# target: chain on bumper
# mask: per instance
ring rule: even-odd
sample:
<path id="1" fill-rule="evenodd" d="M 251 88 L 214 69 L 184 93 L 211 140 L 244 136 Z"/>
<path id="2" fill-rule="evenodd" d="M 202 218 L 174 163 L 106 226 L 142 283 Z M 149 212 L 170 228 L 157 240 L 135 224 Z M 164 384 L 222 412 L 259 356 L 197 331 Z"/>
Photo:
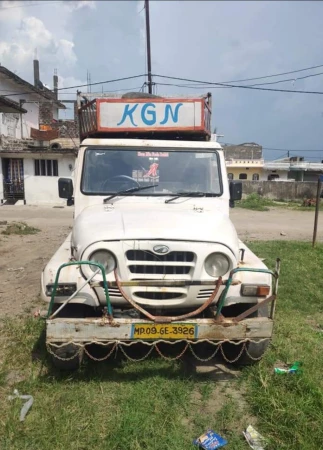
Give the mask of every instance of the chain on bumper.
<path id="1" fill-rule="evenodd" d="M 139 340 L 135 342 L 112 341 L 108 342 L 102 342 L 93 340 L 85 343 L 76 343 L 72 341 L 63 344 L 47 343 L 47 351 L 54 357 L 62 361 L 69 361 L 80 355 L 83 351 L 89 358 L 95 361 L 100 362 L 104 361 L 110 358 L 114 352 L 120 351 L 127 359 L 133 362 L 140 362 L 148 358 L 154 349 L 164 359 L 170 361 L 174 361 L 182 358 L 188 348 L 193 356 L 198 360 L 202 362 L 207 362 L 214 358 L 220 349 L 220 351 L 225 361 L 231 364 L 237 361 L 242 355 L 245 352 L 248 357 L 252 360 L 257 361 L 261 359 L 261 356 L 256 358 L 250 355 L 248 351 L 247 344 L 252 343 L 259 344 L 264 341 L 268 341 L 268 338 L 254 340 L 247 339 L 236 341 L 229 340 L 213 341 L 205 339 L 194 342 L 182 339 L 174 342 L 170 342 L 165 340 L 159 340 L 154 342 L 150 342 Z M 161 352 L 158 345 L 162 343 L 169 345 L 177 345 L 180 343 L 185 343 L 184 348 L 174 357 L 170 357 Z M 196 344 L 207 343 L 217 348 L 215 350 L 208 358 L 203 358 L 199 357 L 193 348 Z M 133 358 L 129 356 L 125 349 L 137 344 L 141 344 L 149 347 L 148 351 L 143 357 L 137 358 Z M 100 359 L 94 356 L 88 351 L 87 346 L 94 344 L 104 347 L 112 346 L 108 353 Z M 223 344 L 242 345 L 238 355 L 232 360 L 228 359 L 223 348 Z M 78 348 L 72 356 L 65 358 L 56 354 L 54 349 L 61 349 L 72 344 Z"/>

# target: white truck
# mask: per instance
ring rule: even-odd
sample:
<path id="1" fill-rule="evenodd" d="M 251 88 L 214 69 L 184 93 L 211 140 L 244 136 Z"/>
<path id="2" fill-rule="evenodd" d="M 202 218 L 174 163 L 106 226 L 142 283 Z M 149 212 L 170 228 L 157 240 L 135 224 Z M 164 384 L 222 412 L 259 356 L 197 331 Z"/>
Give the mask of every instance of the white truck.
<path id="1" fill-rule="evenodd" d="M 201 97 L 169 98 L 129 93 L 121 97 L 87 99 L 79 93 L 79 112 L 81 143 L 76 163 L 74 180 L 59 178 L 59 195 L 75 208 L 73 230 L 46 266 L 41 277 L 42 297 L 49 305 L 46 327 L 46 344 L 56 366 L 63 369 L 76 369 L 85 354 L 94 360 L 93 343 L 101 350 L 101 359 L 105 359 L 119 349 L 127 356 L 131 346 L 141 343 L 149 355 L 153 350 L 163 355 L 167 344 L 179 358 L 188 348 L 196 357 L 203 343 L 209 348 L 208 361 L 218 350 L 227 361 L 248 364 L 261 358 L 271 340 L 279 273 L 279 259 L 273 272 L 239 239 L 229 216 L 229 210 L 242 195 L 242 182 L 228 181 L 224 156 L 220 144 L 211 138 L 211 93 Z"/>

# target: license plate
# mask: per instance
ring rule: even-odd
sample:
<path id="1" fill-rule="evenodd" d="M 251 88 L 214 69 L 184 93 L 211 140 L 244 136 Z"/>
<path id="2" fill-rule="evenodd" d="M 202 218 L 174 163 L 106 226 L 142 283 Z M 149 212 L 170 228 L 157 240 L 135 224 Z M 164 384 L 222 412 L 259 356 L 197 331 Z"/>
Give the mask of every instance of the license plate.
<path id="1" fill-rule="evenodd" d="M 197 326 L 192 324 L 156 324 L 138 323 L 132 325 L 132 329 L 131 338 L 134 339 L 192 339 L 196 338 L 197 334 Z"/>

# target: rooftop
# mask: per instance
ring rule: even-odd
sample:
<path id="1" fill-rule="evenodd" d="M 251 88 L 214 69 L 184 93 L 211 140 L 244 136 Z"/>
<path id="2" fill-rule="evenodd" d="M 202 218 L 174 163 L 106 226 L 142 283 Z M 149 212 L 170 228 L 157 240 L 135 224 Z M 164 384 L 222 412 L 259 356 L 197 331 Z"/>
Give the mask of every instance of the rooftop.
<path id="1" fill-rule="evenodd" d="M 27 113 L 27 110 L 21 107 L 20 104 L 6 97 L 0 96 L 0 113 Z"/>
<path id="2" fill-rule="evenodd" d="M 55 98 L 55 93 L 49 89 L 45 87 L 41 89 L 24 80 L 14 73 L 5 67 L 0 65 L 0 75 L 2 75 L 6 78 L 14 81 L 14 82 L 23 86 L 28 90 L 28 94 L 31 91 L 36 94 L 40 95 L 48 100 L 52 101 L 61 109 L 66 109 L 65 105 Z M 8 96 L 1 96 L 7 98 L 8 100 Z"/>

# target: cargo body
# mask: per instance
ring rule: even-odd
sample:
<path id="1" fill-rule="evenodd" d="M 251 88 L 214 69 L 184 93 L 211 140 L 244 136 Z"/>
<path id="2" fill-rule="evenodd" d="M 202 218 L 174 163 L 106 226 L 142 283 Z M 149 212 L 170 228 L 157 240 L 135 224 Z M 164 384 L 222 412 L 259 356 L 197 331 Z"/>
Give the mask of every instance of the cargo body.
<path id="1" fill-rule="evenodd" d="M 104 98 L 91 100 L 80 106 L 81 135 L 87 138 L 82 141 L 78 154 L 74 184 L 68 179 L 59 179 L 59 194 L 75 207 L 73 231 L 46 266 L 42 274 L 42 298 L 50 304 L 47 325 L 47 345 L 57 362 L 78 365 L 82 352 L 92 343 L 112 348 L 141 342 L 151 347 L 161 341 L 173 344 L 182 342 L 190 346 L 205 342 L 216 347 L 232 343 L 234 356 L 238 348 L 241 360 L 256 360 L 261 357 L 272 335 L 279 265 L 272 272 L 240 241 L 229 216 L 230 207 L 241 197 L 241 182 L 228 183 L 224 157 L 220 144 L 210 138 L 211 97 L 207 95 L 201 98 L 168 99 L 164 98 Z"/>

